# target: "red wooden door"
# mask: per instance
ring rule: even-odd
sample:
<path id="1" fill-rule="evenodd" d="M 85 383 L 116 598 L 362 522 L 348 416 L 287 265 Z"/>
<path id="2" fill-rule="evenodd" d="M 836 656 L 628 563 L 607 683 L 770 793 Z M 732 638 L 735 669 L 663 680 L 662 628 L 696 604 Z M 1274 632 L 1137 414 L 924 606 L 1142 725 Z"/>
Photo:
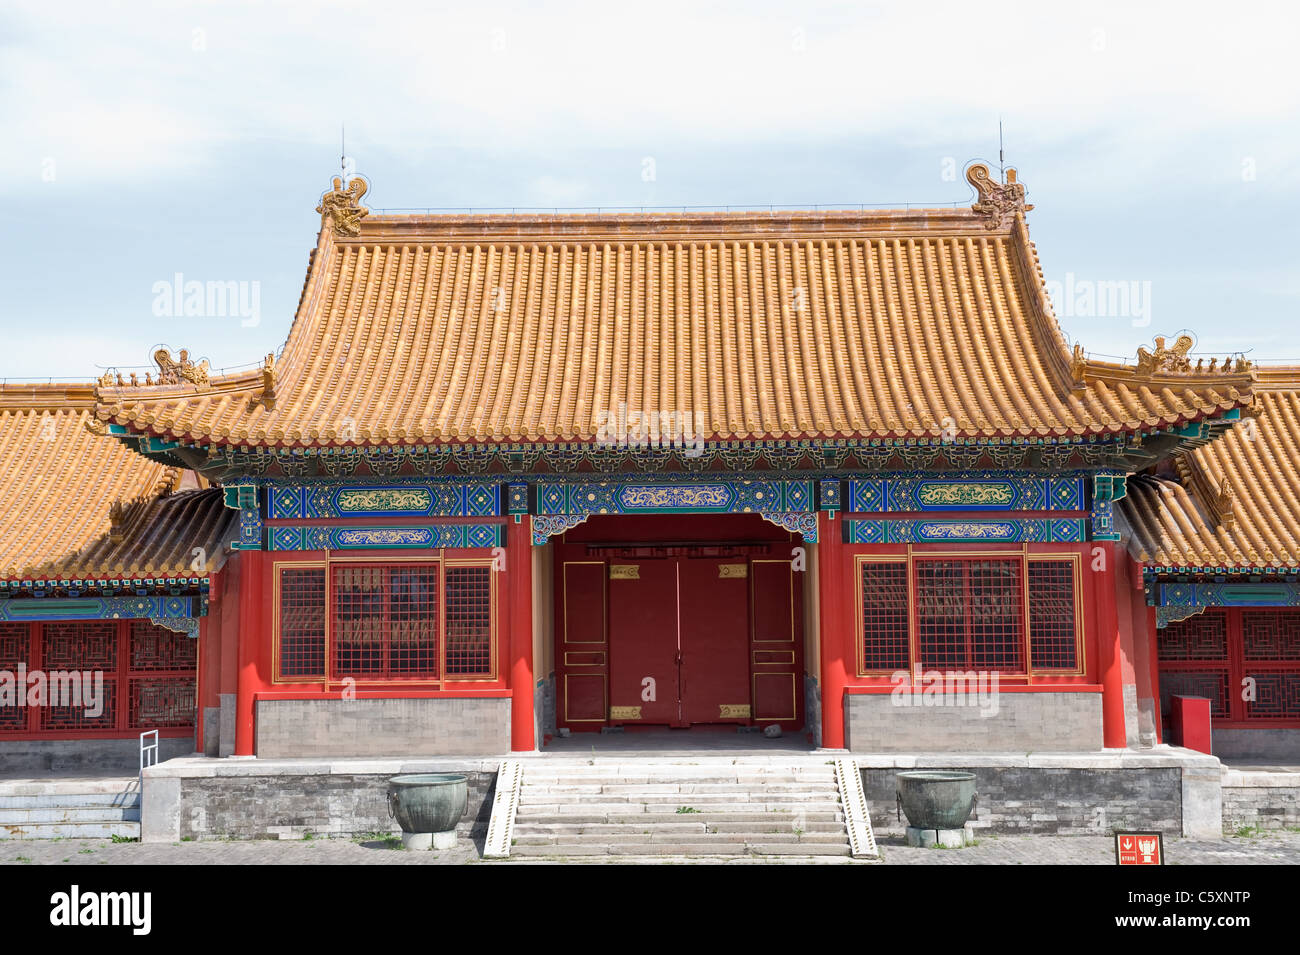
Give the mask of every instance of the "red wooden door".
<path id="1" fill-rule="evenodd" d="M 616 560 L 609 561 L 610 669 L 609 723 L 616 725 L 662 724 L 681 725 L 678 630 L 678 567 L 675 559 L 648 559 L 636 562 Z"/>
<path id="2" fill-rule="evenodd" d="M 801 607 L 790 560 L 755 559 L 750 563 L 753 623 L 750 649 L 752 664 L 753 710 L 754 721 L 763 725 L 777 723 L 787 730 L 794 730 L 800 727 L 802 655 L 799 620 Z"/>
<path id="3" fill-rule="evenodd" d="M 560 681 L 561 706 L 557 715 L 558 726 L 574 729 L 587 729 L 603 725 L 607 717 L 608 697 L 607 677 L 608 649 L 606 626 L 606 564 L 602 560 L 570 559 L 568 553 L 559 551 L 555 579 L 557 604 L 561 609 L 556 630 L 557 669 Z"/>
<path id="4" fill-rule="evenodd" d="M 749 625 L 748 562 L 741 558 L 679 558 L 681 675 L 683 721 L 687 723 L 748 723 L 751 715 L 748 633 Z"/>

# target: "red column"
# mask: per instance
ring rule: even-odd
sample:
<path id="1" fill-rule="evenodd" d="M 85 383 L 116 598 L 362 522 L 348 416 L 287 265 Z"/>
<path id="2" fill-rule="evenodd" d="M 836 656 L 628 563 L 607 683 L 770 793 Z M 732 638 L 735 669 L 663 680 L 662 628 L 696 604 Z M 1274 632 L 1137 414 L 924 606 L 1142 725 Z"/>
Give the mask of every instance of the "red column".
<path id="1" fill-rule="evenodd" d="M 506 577 L 509 596 L 509 684 L 511 691 L 511 751 L 531 751 L 535 749 L 534 722 L 534 694 L 532 612 L 532 560 L 531 521 L 527 515 L 521 515 L 518 521 L 511 520 L 507 525 L 507 558 Z"/>
<path id="2" fill-rule="evenodd" d="M 844 719 L 844 691 L 847 675 L 845 649 L 847 640 L 851 637 L 851 629 L 845 626 L 843 603 L 844 552 L 840 522 L 833 512 L 821 511 L 818 515 L 818 577 L 821 675 L 822 747 L 830 749 L 843 749 L 845 744 Z"/>
<path id="3" fill-rule="evenodd" d="M 1103 726 L 1103 745 L 1108 748 L 1125 748 L 1127 744 L 1123 695 L 1123 657 L 1116 599 L 1116 578 L 1124 559 L 1115 542 L 1097 542 L 1096 546 L 1102 548 L 1104 569 L 1096 572 L 1095 580 L 1099 674 L 1102 686 Z"/>
<path id="4" fill-rule="evenodd" d="M 261 650 L 262 618 L 264 608 L 262 598 L 262 552 L 249 550 L 239 552 L 240 589 L 238 607 L 238 666 L 234 756 L 255 756 L 255 717 L 254 694 L 258 686 L 258 661 Z"/>

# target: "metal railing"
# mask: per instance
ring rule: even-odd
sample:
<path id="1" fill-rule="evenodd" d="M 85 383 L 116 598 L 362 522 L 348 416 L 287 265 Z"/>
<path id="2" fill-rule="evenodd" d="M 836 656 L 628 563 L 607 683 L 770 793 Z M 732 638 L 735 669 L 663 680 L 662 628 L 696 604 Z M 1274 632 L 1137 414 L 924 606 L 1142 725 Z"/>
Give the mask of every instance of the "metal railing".
<path id="1" fill-rule="evenodd" d="M 159 732 L 157 729 L 141 732 L 139 738 L 140 749 L 139 754 L 139 773 L 142 784 L 143 769 L 158 764 L 159 742 Z M 152 741 L 146 742 L 146 737 L 152 737 Z"/>

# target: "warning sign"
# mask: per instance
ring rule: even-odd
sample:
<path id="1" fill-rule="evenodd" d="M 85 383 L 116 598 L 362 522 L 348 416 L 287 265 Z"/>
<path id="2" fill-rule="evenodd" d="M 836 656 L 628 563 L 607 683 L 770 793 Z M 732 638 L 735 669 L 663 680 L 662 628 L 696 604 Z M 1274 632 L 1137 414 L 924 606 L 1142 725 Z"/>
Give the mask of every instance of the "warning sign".
<path id="1" fill-rule="evenodd" d="M 1118 865 L 1164 865 L 1162 833 L 1156 832 L 1115 832 L 1115 841 L 1116 861 Z"/>

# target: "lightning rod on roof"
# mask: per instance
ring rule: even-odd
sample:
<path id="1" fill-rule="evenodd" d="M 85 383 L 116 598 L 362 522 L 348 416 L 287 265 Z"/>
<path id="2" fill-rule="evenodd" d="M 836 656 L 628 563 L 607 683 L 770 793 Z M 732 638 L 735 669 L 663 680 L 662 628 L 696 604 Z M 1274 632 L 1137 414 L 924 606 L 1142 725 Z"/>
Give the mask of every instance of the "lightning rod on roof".
<path id="1" fill-rule="evenodd" d="M 1005 184 L 1005 167 L 1004 158 L 1002 120 L 1000 116 L 999 121 L 999 157 L 1000 179 Z"/>

